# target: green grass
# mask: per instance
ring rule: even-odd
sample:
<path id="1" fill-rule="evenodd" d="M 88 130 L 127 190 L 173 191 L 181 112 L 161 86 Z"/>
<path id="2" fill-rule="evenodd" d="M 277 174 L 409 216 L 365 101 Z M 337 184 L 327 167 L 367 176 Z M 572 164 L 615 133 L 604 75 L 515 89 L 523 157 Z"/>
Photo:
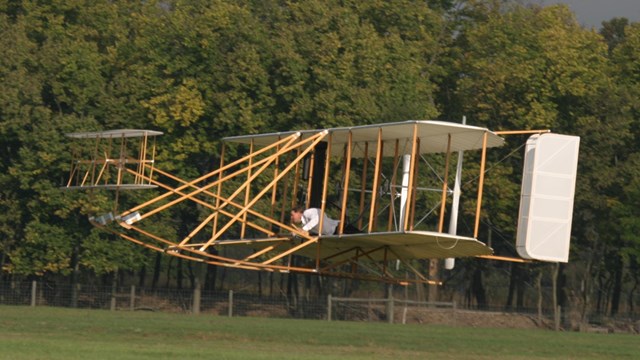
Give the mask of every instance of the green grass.
<path id="1" fill-rule="evenodd" d="M 398 324 L 255 318 L 232 318 L 204 315 L 92 310 L 37 307 L 0 306 L 0 359 L 202 359 L 395 359 L 495 359 L 605 359 L 636 358 L 640 352 L 640 337 L 636 335 L 567 333 L 544 330 L 531 330 L 463 328 L 428 325 L 402 325 Z"/>

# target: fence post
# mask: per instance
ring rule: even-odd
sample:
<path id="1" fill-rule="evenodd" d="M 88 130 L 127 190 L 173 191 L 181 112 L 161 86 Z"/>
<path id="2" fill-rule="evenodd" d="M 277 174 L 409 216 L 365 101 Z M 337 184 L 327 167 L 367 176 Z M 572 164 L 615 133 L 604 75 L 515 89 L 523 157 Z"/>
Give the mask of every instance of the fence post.
<path id="1" fill-rule="evenodd" d="M 136 297 L 135 285 L 132 285 L 131 287 L 130 300 L 130 310 L 133 311 L 135 310 L 135 295 Z"/>
<path id="2" fill-rule="evenodd" d="M 327 320 L 330 321 L 332 320 L 332 298 L 331 294 L 328 295 L 327 306 Z"/>
<path id="3" fill-rule="evenodd" d="M 37 292 L 37 281 L 33 280 L 35 281 L 32 281 L 31 298 L 31 307 L 35 307 L 36 306 Z"/>
<path id="4" fill-rule="evenodd" d="M 233 290 L 229 290 L 229 301 L 228 316 L 231 317 L 233 316 Z"/>
<path id="5" fill-rule="evenodd" d="M 389 285 L 388 290 L 387 312 L 387 319 L 389 323 L 393 323 L 394 321 L 394 303 L 392 285 Z"/>
<path id="6" fill-rule="evenodd" d="M 201 301 L 201 294 L 200 283 L 197 277 L 196 276 L 193 298 L 193 308 L 192 310 L 193 314 L 198 314 L 200 313 Z"/>
<path id="7" fill-rule="evenodd" d="M 117 285 L 116 281 L 112 281 L 111 294 L 110 310 L 113 311 L 117 310 L 116 309 L 117 301 L 116 297 L 117 289 Z"/>

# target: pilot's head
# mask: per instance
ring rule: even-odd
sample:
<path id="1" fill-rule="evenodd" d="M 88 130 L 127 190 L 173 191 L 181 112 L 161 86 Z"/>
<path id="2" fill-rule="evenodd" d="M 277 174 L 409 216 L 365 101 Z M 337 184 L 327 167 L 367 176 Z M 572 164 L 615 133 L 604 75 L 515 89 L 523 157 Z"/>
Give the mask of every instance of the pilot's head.
<path id="1" fill-rule="evenodd" d="M 304 209 L 300 206 L 296 206 L 292 208 L 290 215 L 291 223 L 296 224 L 302 223 L 301 222 Z"/>

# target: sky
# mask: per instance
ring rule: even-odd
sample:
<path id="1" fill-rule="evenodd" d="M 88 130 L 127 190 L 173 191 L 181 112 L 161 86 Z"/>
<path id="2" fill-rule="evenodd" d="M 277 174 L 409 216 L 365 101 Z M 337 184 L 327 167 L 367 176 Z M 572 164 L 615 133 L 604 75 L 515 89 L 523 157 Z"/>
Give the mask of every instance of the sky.
<path id="1" fill-rule="evenodd" d="M 582 25 L 588 28 L 592 28 L 600 29 L 602 21 L 608 21 L 615 17 L 625 17 L 631 22 L 640 22 L 640 0 L 532 0 L 531 3 L 535 3 L 543 5 L 548 5 L 560 3 L 567 4 L 576 15 L 578 22 Z"/>

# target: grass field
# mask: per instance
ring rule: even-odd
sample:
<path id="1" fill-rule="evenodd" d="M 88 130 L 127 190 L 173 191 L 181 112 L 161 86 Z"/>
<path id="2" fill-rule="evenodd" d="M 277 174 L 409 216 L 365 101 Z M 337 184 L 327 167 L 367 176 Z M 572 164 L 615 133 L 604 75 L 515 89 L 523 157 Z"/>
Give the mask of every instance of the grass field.
<path id="1" fill-rule="evenodd" d="M 255 318 L 232 318 L 204 315 L 92 310 L 37 307 L 0 306 L 0 359 L 280 359 L 495 359 L 605 359 L 638 358 L 640 354 L 640 336 L 624 334 L 591 334 L 554 331 L 449 327 L 430 325 L 402 325 L 398 324 Z"/>

